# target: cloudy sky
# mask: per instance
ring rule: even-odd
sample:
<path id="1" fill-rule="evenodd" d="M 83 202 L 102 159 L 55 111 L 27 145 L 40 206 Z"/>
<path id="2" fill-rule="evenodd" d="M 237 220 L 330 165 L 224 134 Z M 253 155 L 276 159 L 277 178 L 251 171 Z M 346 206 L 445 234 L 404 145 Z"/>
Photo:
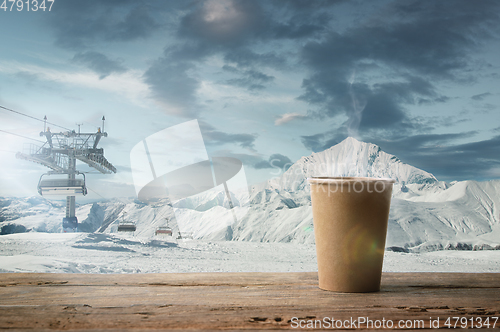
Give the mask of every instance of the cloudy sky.
<path id="1" fill-rule="evenodd" d="M 132 147 L 146 137 L 162 129 L 197 118 L 210 156 L 234 156 L 243 160 L 249 183 L 256 183 L 277 175 L 279 166 L 294 162 L 303 156 L 329 148 L 349 136 L 375 144 L 405 162 L 435 174 L 441 181 L 500 179 L 500 1 L 431 1 L 251 0 L 164 1 L 116 0 L 99 1 L 55 0 L 50 11 L 0 10 L 1 45 L 0 56 L 0 105 L 41 119 L 46 115 L 53 124 L 95 133 L 104 114 L 109 137 L 100 141 L 106 156 L 119 170 L 115 175 L 88 175 L 89 188 L 106 197 L 134 195 L 129 156 Z M 0 196 L 35 196 L 38 178 L 47 169 L 15 158 L 15 152 L 38 139 L 44 123 L 0 108 Z"/>

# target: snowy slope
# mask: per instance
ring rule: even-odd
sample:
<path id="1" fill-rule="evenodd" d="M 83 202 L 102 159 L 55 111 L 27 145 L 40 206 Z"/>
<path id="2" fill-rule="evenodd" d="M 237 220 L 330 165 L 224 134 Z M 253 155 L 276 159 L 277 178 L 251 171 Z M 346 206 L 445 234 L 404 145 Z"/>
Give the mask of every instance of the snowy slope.
<path id="1" fill-rule="evenodd" d="M 198 272 L 294 272 L 317 271 L 315 246 L 291 243 L 275 243 L 184 240 L 173 243 L 160 240 L 120 234 L 78 233 L 69 233 L 63 234 L 30 232 L 0 236 L 0 273 L 11 272 L 56 273 L 175 273 Z M 439 251 L 416 254 L 386 251 L 384 258 L 383 272 L 500 272 L 500 251 Z"/>

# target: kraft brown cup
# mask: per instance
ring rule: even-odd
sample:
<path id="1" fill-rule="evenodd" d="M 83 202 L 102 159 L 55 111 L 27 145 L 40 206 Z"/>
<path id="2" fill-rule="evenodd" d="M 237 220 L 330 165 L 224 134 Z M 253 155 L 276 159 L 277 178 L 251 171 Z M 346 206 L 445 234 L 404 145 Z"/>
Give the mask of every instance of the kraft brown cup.
<path id="1" fill-rule="evenodd" d="M 308 179 L 311 187 L 311 195 L 318 267 L 319 288 L 330 291 L 345 292 L 374 292 L 380 290 L 380 284 L 392 190 L 394 180 L 362 177 L 314 177 Z"/>

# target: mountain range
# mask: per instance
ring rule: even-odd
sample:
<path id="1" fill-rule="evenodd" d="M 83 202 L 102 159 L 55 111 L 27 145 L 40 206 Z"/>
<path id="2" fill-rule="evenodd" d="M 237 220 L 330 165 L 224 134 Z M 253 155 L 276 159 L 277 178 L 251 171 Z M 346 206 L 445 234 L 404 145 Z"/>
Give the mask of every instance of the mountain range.
<path id="1" fill-rule="evenodd" d="M 159 227 L 169 226 L 176 235 L 179 229 L 175 221 L 175 215 L 184 214 L 197 226 L 186 236 L 208 240 L 314 243 L 311 203 L 307 178 L 313 176 L 362 176 L 392 178 L 396 180 L 393 190 L 386 247 L 392 251 L 417 252 L 447 249 L 469 250 L 500 249 L 500 180 L 481 182 L 472 181 L 450 182 L 440 181 L 430 173 L 407 164 L 373 144 L 359 141 L 351 137 L 326 150 L 301 158 L 280 176 L 249 188 L 249 202 L 241 198 L 244 193 L 232 192 L 234 209 L 243 216 L 227 227 L 217 227 L 221 217 L 230 207 L 225 194 L 221 191 L 214 190 L 183 199 L 172 206 L 169 202 L 147 205 L 135 199 L 123 199 L 119 198 L 79 206 L 76 213 L 80 223 L 79 231 L 90 232 L 115 233 L 120 221 L 132 221 L 138 227 L 134 235 L 153 237 Z M 64 215 L 64 204 L 47 200 L 42 197 L 24 198 L 0 198 L 0 225 L 2 234 L 27 231 L 50 232 L 61 232 L 61 221 Z"/>

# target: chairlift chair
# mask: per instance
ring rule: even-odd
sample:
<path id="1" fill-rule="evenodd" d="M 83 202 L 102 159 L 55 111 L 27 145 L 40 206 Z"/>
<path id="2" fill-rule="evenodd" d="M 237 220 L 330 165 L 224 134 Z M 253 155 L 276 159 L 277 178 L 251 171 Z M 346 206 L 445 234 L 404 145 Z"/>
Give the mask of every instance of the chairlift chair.
<path id="1" fill-rule="evenodd" d="M 46 173 L 41 176 L 38 185 L 38 191 L 41 196 L 52 195 L 75 196 L 87 195 L 87 190 L 85 176 L 82 172 L 77 175 L 82 175 L 82 178 L 78 179 L 58 178 L 54 178 L 54 176 L 59 174 Z M 68 174 L 62 174 L 66 176 Z"/>
<path id="2" fill-rule="evenodd" d="M 173 235 L 172 230 L 169 226 L 168 224 L 169 220 L 168 218 L 165 218 L 166 222 L 165 226 L 160 226 L 156 229 L 155 234 L 156 236 L 161 235 L 171 236 Z"/>
<path id="3" fill-rule="evenodd" d="M 135 223 L 131 222 L 120 222 L 118 226 L 118 232 L 134 232 L 136 231 L 136 227 Z"/>
<path id="4" fill-rule="evenodd" d="M 161 226 L 162 227 L 158 227 L 155 232 L 155 235 L 163 235 L 172 236 L 172 231 L 169 227 Z"/>

